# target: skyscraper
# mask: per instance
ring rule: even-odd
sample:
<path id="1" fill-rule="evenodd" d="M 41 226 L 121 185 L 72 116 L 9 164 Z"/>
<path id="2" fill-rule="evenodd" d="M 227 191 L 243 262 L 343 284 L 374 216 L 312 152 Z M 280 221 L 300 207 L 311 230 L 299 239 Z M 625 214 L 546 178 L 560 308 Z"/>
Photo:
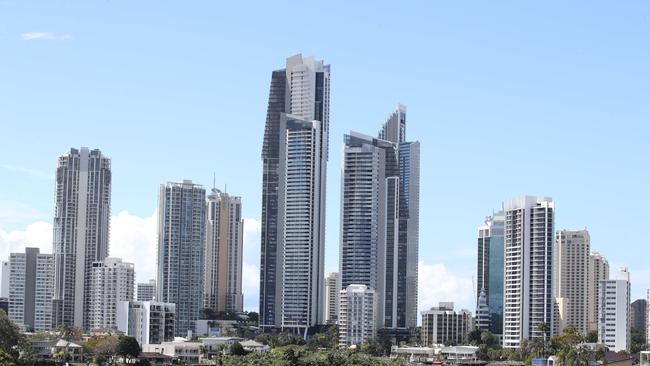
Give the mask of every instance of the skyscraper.
<path id="1" fill-rule="evenodd" d="M 27 247 L 24 253 L 11 253 L 8 263 L 9 277 L 9 302 L 8 315 L 11 320 L 22 326 L 28 331 L 45 331 L 51 329 L 52 323 L 52 300 L 54 285 L 53 277 L 54 273 L 54 256 L 50 254 L 41 254 L 38 248 L 31 248 Z"/>
<path id="2" fill-rule="evenodd" d="M 4 298 L 8 298 L 9 296 L 9 261 L 1 261 L 0 264 L 0 297 Z"/>
<path id="3" fill-rule="evenodd" d="M 242 276 L 243 224 L 241 216 L 241 198 L 233 196 L 214 188 L 207 198 L 207 212 L 204 280 L 204 308 L 217 312 L 238 312 L 243 310 Z"/>
<path id="4" fill-rule="evenodd" d="M 326 277 L 325 282 L 325 324 L 338 324 L 338 313 L 340 296 L 340 292 L 338 282 L 339 277 L 337 272 L 332 272 Z"/>
<path id="5" fill-rule="evenodd" d="M 90 302 L 88 295 L 91 289 L 91 273 L 93 262 L 102 261 L 108 256 L 111 192 L 111 160 L 96 149 L 92 150 L 84 147 L 80 149 L 71 148 L 69 153 L 59 157 L 56 175 L 54 218 L 53 222 L 54 232 L 55 280 L 53 307 L 53 319 L 54 325 L 66 324 L 73 325 L 86 329 L 88 324 L 88 309 Z"/>
<path id="6" fill-rule="evenodd" d="M 598 326 L 599 302 L 598 300 L 599 286 L 600 281 L 609 279 L 609 265 L 607 259 L 598 252 L 590 253 L 589 259 L 588 276 L 588 300 L 587 304 L 588 308 L 588 331 L 598 331 Z"/>
<path id="7" fill-rule="evenodd" d="M 489 323 L 487 329 L 494 334 L 501 335 L 503 328 L 503 293 L 504 271 L 504 233 L 505 217 L 503 211 L 499 211 L 491 216 L 486 217 L 484 224 L 478 228 L 478 250 L 477 273 L 477 302 L 480 297 L 480 293 L 484 294 L 489 314 Z"/>
<path id="8" fill-rule="evenodd" d="M 174 340 L 175 330 L 175 304 L 152 301 L 119 301 L 117 304 L 117 314 L 116 319 L 117 329 L 126 335 L 134 337 L 140 345 L 147 344 L 159 344 L 163 342 L 170 342 Z"/>
<path id="9" fill-rule="evenodd" d="M 630 308 L 630 320 L 631 328 L 636 330 L 642 336 L 644 340 L 646 339 L 648 304 L 646 299 L 637 299 L 631 303 Z"/>
<path id="10" fill-rule="evenodd" d="M 103 261 L 93 263 L 91 281 L 90 303 L 88 321 L 88 330 L 107 330 L 116 329 L 116 315 L 117 303 L 120 301 L 132 301 L 134 297 L 134 283 L 135 273 L 133 263 L 124 262 L 119 258 L 114 258 L 108 257 Z"/>
<path id="11" fill-rule="evenodd" d="M 393 299 L 393 305 L 397 310 L 390 316 L 388 309 L 384 309 L 384 327 L 394 329 L 412 328 L 417 325 L 418 287 L 419 224 L 420 145 L 418 141 L 406 141 L 406 107 L 399 104 L 383 125 L 379 133 L 379 138 L 397 144 L 398 150 L 399 185 L 399 222 L 397 230 L 398 235 L 396 271 L 397 270 L 396 286 L 391 290 L 387 281 L 386 300 L 392 293 Z"/>
<path id="12" fill-rule="evenodd" d="M 190 179 L 182 182 L 169 182 L 160 186 L 158 202 L 157 296 L 160 302 L 171 303 L 175 304 L 176 317 L 175 322 L 175 335 L 186 337 L 188 330 L 194 331 L 195 321 L 200 318 L 203 302 L 203 285 L 204 255 L 206 216 L 206 196 L 204 188 L 200 185 L 194 184 Z"/>
<path id="13" fill-rule="evenodd" d="M 376 292 L 377 304 L 376 328 L 391 328 L 398 313 L 397 299 L 399 283 L 397 276 L 400 262 L 405 263 L 405 253 L 399 253 L 399 195 L 400 186 L 397 145 L 391 142 L 352 132 L 346 136 L 343 154 L 340 259 L 341 288 L 346 289 L 351 285 L 364 285 Z M 401 320 L 405 321 L 405 312 L 401 311 Z M 401 283 L 402 289 L 406 289 L 405 283 Z M 403 300 L 401 310 L 405 309 Z M 405 280 L 404 275 L 400 279 Z"/>
<path id="14" fill-rule="evenodd" d="M 554 204 L 551 198 L 526 196 L 507 200 L 504 204 L 505 218 L 505 232 L 504 241 L 505 251 L 503 344 L 504 348 L 518 348 L 522 339 L 542 338 L 547 339 L 552 335 L 554 303 L 552 284 L 554 232 Z"/>
<path id="15" fill-rule="evenodd" d="M 622 268 L 614 280 L 601 280 L 599 284 L 598 299 L 599 304 L 598 329 L 598 342 L 606 345 L 611 352 L 630 351 L 630 318 L 629 314 L 630 306 L 631 287 L 630 282 L 630 275 L 626 268 Z"/>
<path id="16" fill-rule="evenodd" d="M 557 231 L 554 254 L 554 289 L 556 298 L 563 299 L 558 303 L 564 303 L 563 309 L 560 313 L 560 319 L 556 319 L 556 333 L 560 333 L 564 330 L 560 323 L 574 328 L 583 335 L 587 334 L 588 298 L 588 290 L 589 280 L 587 275 L 589 266 L 590 240 L 589 232 L 585 230 L 570 231 L 566 230 Z"/>
<path id="17" fill-rule="evenodd" d="M 137 301 L 152 301 L 156 296 L 156 282 L 154 278 L 145 283 L 137 283 L 137 290 L 136 295 Z"/>
<path id="18" fill-rule="evenodd" d="M 324 247 L 326 172 L 328 153 L 329 119 L 329 90 L 330 68 L 321 61 L 296 55 L 287 59 L 285 69 L 274 71 L 272 75 L 262 153 L 263 169 L 260 286 L 260 325 L 264 328 L 282 328 L 290 331 L 305 332 L 311 327 L 323 322 L 324 272 Z"/>

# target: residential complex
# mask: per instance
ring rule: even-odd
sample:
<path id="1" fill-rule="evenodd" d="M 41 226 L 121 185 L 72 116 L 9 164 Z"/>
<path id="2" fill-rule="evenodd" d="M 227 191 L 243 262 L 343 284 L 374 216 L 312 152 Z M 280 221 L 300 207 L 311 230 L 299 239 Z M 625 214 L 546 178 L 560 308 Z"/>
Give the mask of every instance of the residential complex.
<path id="1" fill-rule="evenodd" d="M 630 283 L 630 275 L 626 268 L 620 270 L 615 279 L 609 280 L 601 280 L 599 284 L 598 301 L 599 303 L 598 342 L 606 345 L 612 351 L 617 352 L 630 350 L 630 295 L 631 286 Z"/>
<path id="2" fill-rule="evenodd" d="M 84 147 L 80 149 L 71 148 L 69 153 L 59 157 L 56 174 L 54 220 L 53 219 L 55 269 L 54 280 L 53 321 L 54 325 L 67 324 L 87 329 L 90 300 L 92 266 L 94 262 L 103 261 L 108 255 L 111 194 L 111 160 L 96 149 L 92 150 Z"/>
<path id="3" fill-rule="evenodd" d="M 180 336 L 187 336 L 189 331 L 193 331 L 195 321 L 200 318 L 203 305 L 203 287 L 204 251 L 206 219 L 205 191 L 203 187 L 188 180 L 180 182 L 168 182 L 160 186 L 158 205 L 157 289 L 158 301 L 168 303 L 174 303 L 176 312 L 175 325 L 175 335 Z"/>
<path id="4" fill-rule="evenodd" d="M 204 288 L 204 295 L 203 308 L 218 312 L 239 312 L 243 310 L 242 277 L 243 221 L 241 217 L 241 198 L 229 195 L 217 189 L 213 188 L 206 201 L 206 227 L 205 231 L 206 239 L 203 276 Z"/>
<path id="5" fill-rule="evenodd" d="M 287 331 L 306 334 L 309 328 L 324 322 L 324 257 L 326 170 L 328 155 L 329 121 L 329 93 L 330 67 L 321 61 L 296 55 L 287 59 L 285 69 L 274 71 L 272 75 L 262 153 L 263 173 L 260 282 L 260 326 L 264 328 L 281 328 Z"/>
<path id="6" fill-rule="evenodd" d="M 421 338 L 422 344 L 427 347 L 442 344 L 460 345 L 466 342 L 472 319 L 471 313 L 467 310 L 454 311 L 454 306 L 453 302 L 441 302 L 437 307 L 433 307 L 429 310 L 421 312 L 422 319 Z"/>
<path id="7" fill-rule="evenodd" d="M 589 232 L 585 230 L 561 230 L 556 233 L 554 256 L 554 273 L 553 273 L 555 297 L 559 305 L 559 318 L 555 320 L 555 326 L 554 333 L 558 334 L 562 333 L 565 327 L 572 327 L 585 336 L 588 330 L 588 291 L 589 279 L 587 274 L 589 270 L 590 240 Z"/>
<path id="8" fill-rule="evenodd" d="M 348 286 L 340 292 L 339 325 L 339 346 L 344 347 L 348 347 L 354 345 L 359 345 L 372 339 L 375 335 L 376 330 L 375 321 L 376 312 L 375 291 L 364 285 L 353 284 Z"/>
<path id="9" fill-rule="evenodd" d="M 154 278 L 145 283 L 137 283 L 136 300 L 139 301 L 152 301 L 156 296 L 156 282 Z"/>
<path id="10" fill-rule="evenodd" d="M 554 204 L 551 198 L 526 196 L 507 200 L 504 204 L 505 217 L 504 236 L 505 255 L 504 260 L 504 301 L 503 346 L 507 348 L 518 348 L 522 340 L 536 338 L 550 339 L 553 326 L 554 298 L 552 285 L 554 233 Z"/>
<path id="11" fill-rule="evenodd" d="M 113 258 L 109 257 L 102 261 L 93 263 L 91 275 L 91 290 L 89 295 L 90 301 L 88 320 L 88 329 L 92 331 L 97 330 L 111 330 L 116 329 L 116 321 L 117 303 L 120 301 L 132 301 L 134 297 L 134 283 L 135 273 L 133 264 L 124 262 L 119 258 Z"/>
<path id="12" fill-rule="evenodd" d="M 503 295 L 504 273 L 504 234 L 505 216 L 503 211 L 499 211 L 490 216 L 486 217 L 483 225 L 479 226 L 478 231 L 477 281 L 477 309 L 479 308 L 482 293 L 484 296 L 484 300 L 487 306 L 489 317 L 482 320 L 488 323 L 482 323 L 479 327 L 486 327 L 492 334 L 501 335 L 503 328 Z"/>
<path id="13" fill-rule="evenodd" d="M 50 254 L 41 254 L 38 248 L 27 247 L 24 253 L 10 253 L 8 265 L 2 269 L 8 271 L 8 315 L 10 319 L 26 330 L 32 332 L 46 331 L 52 328 L 52 301 L 54 285 L 54 256 Z"/>
<path id="14" fill-rule="evenodd" d="M 338 322 L 339 301 L 340 297 L 339 278 L 339 274 L 336 272 L 331 272 L 325 279 L 325 305 L 324 309 L 325 315 L 325 324 L 337 324 Z"/>
<path id="15" fill-rule="evenodd" d="M 600 281 L 607 280 L 609 279 L 609 265 L 607 259 L 598 252 L 590 253 L 589 260 L 589 267 L 587 275 L 588 279 L 588 289 L 587 287 L 588 299 L 587 304 L 588 308 L 588 312 L 587 316 L 588 320 L 588 331 L 598 331 L 598 318 L 600 301 L 598 301 L 599 287 Z"/>
<path id="16" fill-rule="evenodd" d="M 157 344 L 174 340 L 175 332 L 175 304 L 152 301 L 119 301 L 117 304 L 117 312 L 116 321 L 117 329 L 127 335 L 135 338 L 141 345 L 146 344 Z"/>

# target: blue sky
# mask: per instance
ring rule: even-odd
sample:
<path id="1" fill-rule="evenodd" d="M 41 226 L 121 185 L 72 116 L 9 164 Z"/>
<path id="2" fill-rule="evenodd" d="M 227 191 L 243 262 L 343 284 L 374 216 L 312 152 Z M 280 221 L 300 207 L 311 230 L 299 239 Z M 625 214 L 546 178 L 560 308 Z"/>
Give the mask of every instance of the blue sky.
<path id="1" fill-rule="evenodd" d="M 407 138 L 421 141 L 421 272 L 421 308 L 452 299 L 467 307 L 471 302 L 471 279 L 475 274 L 476 226 L 506 198 L 524 194 L 551 196 L 556 200 L 557 228 L 589 228 L 593 247 L 608 257 L 614 273 L 622 264 L 630 267 L 634 297 L 642 297 L 650 282 L 650 269 L 644 254 L 650 242 L 646 230 L 650 168 L 650 4 L 646 1 L 504 2 L 325 2 L 19 1 L 2 0 L 0 4 L 0 242 L 2 255 L 31 240 L 46 249 L 51 247 L 51 218 L 56 157 L 74 145 L 101 149 L 113 159 L 113 214 L 124 219 L 113 223 L 112 255 L 134 256 L 140 281 L 149 272 L 143 258 L 153 258 L 150 245 L 158 184 L 166 180 L 191 179 L 210 187 L 214 171 L 218 186 L 243 197 L 244 215 L 253 224 L 260 218 L 261 144 L 271 70 L 283 67 L 285 57 L 298 53 L 324 59 L 332 66 L 330 155 L 328 183 L 326 269 L 336 270 L 338 257 L 340 163 L 343 134 L 351 130 L 373 135 L 398 102 L 407 105 Z M 245 249 L 248 265 L 258 266 L 256 242 L 252 238 Z M 245 302 L 248 308 L 256 308 L 252 284 Z"/>

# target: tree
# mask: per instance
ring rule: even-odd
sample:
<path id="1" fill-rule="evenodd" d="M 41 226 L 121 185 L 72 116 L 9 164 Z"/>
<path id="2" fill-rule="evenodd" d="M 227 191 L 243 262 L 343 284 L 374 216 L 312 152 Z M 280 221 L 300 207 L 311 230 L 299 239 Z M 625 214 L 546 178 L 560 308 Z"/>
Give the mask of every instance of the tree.
<path id="1" fill-rule="evenodd" d="M 120 337 L 116 350 L 116 354 L 123 357 L 127 360 L 133 359 L 138 357 L 141 352 L 141 348 L 137 341 L 134 337 L 122 336 L 124 337 Z"/>
<path id="2" fill-rule="evenodd" d="M 238 356 L 243 356 L 247 354 L 248 353 L 239 342 L 234 342 L 230 347 L 229 352 L 231 355 Z"/>
<path id="3" fill-rule="evenodd" d="M 0 310 L 0 350 L 14 359 L 17 359 L 21 350 L 25 350 L 27 347 L 27 342 L 25 337 L 20 331 L 19 327 L 9 319 L 6 313 L 2 310 Z"/>
<path id="4" fill-rule="evenodd" d="M 630 349 L 631 353 L 638 353 L 641 351 L 645 350 L 647 347 L 645 340 L 643 336 L 639 330 L 635 328 L 631 328 L 631 345 Z"/>
<path id="5" fill-rule="evenodd" d="M 258 321 L 259 323 L 259 316 L 257 312 L 249 312 L 248 315 L 249 321 L 257 323 Z"/>
<path id="6" fill-rule="evenodd" d="M 77 342 L 81 340 L 83 335 L 83 331 L 79 328 L 68 324 L 61 324 L 57 329 L 58 334 L 58 338 L 60 338 L 70 342 Z"/>
<path id="7" fill-rule="evenodd" d="M 5 366 L 16 366 L 15 358 L 8 353 L 2 350 L 0 350 L 0 365 Z"/>
<path id="8" fill-rule="evenodd" d="M 598 340 L 598 332 L 596 331 L 589 331 L 587 334 L 586 338 L 586 342 L 592 343 L 596 343 Z"/>
<path id="9" fill-rule="evenodd" d="M 472 345 L 477 346 L 481 344 L 481 339 L 482 331 L 478 329 L 475 329 L 470 332 L 467 334 L 468 342 Z"/>

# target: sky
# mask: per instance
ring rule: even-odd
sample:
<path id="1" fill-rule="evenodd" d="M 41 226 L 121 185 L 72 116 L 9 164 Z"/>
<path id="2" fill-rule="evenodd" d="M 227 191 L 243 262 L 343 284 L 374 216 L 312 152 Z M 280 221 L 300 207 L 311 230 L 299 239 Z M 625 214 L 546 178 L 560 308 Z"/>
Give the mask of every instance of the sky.
<path id="1" fill-rule="evenodd" d="M 407 106 L 407 139 L 421 142 L 420 264 L 420 311 L 443 301 L 456 301 L 457 307 L 473 309 L 477 226 L 507 198 L 526 194 L 553 197 L 556 205 L 556 229 L 589 229 L 592 249 L 608 257 L 613 275 L 623 265 L 631 271 L 633 298 L 642 298 L 650 284 L 650 267 L 645 254 L 650 243 L 646 225 L 650 168 L 650 1 L 492 2 L 430 1 L 214 2 L 134 1 L 121 0 L 71 1 L 0 0 L 0 259 L 29 245 L 51 253 L 54 176 L 57 157 L 73 147 L 99 148 L 112 159 L 113 180 L 110 254 L 135 263 L 138 282 L 153 278 L 155 266 L 157 192 L 160 182 L 190 179 L 211 188 L 214 174 L 217 186 L 242 197 L 245 221 L 244 276 L 245 309 L 257 310 L 259 271 L 259 221 L 261 214 L 261 148 L 271 70 L 284 68 L 285 58 L 298 53 L 322 59 L 331 65 L 330 146 L 327 193 L 326 272 L 338 270 L 341 154 L 344 134 L 352 130 L 373 135 L 399 102 Z"/>

